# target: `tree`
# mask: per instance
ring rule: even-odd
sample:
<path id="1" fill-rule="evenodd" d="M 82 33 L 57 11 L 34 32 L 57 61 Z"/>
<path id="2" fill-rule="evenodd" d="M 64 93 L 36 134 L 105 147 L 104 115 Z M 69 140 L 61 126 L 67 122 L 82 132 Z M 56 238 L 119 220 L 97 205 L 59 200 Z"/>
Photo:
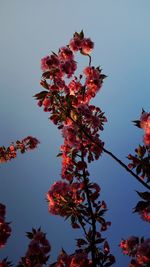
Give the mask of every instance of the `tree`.
<path id="1" fill-rule="evenodd" d="M 76 32 L 68 45 L 60 48 L 58 54 L 54 53 L 45 57 L 41 60 L 42 78 L 40 83 L 44 90 L 34 96 L 38 101 L 38 105 L 43 107 L 45 112 L 50 113 L 50 119 L 58 128 L 61 132 L 64 139 L 64 143 L 60 148 L 60 152 L 57 156 L 62 158 L 62 167 L 61 176 L 62 180 L 57 181 L 52 185 L 47 194 L 48 208 L 51 214 L 62 216 L 65 220 L 69 219 L 73 229 L 80 228 L 83 232 L 83 236 L 77 239 L 77 248 L 70 256 L 63 249 L 60 253 L 56 262 L 49 265 L 59 267 L 64 266 L 79 267 L 94 266 L 109 267 L 115 263 L 115 258 L 110 252 L 110 248 L 108 243 L 102 235 L 103 231 L 107 230 L 111 223 L 105 220 L 104 215 L 107 210 L 107 206 L 105 201 L 99 199 L 101 189 L 99 185 L 90 180 L 90 174 L 88 168 L 88 164 L 95 160 L 99 159 L 102 153 L 106 153 L 116 161 L 146 188 L 150 190 L 150 114 L 143 110 L 140 119 L 134 122 L 137 127 L 144 129 L 144 145 L 140 146 L 135 150 L 136 154 L 127 156 L 131 163 L 127 166 L 118 158 L 113 153 L 106 149 L 104 143 L 101 139 L 100 133 L 104 128 L 104 123 L 108 122 L 103 112 L 100 108 L 90 104 L 90 100 L 99 92 L 106 77 L 100 68 L 91 65 L 91 58 L 90 54 L 94 47 L 94 44 L 90 38 L 85 38 L 83 31 L 79 33 Z M 24 257 L 23 256 L 17 266 L 19 267 L 28 266 L 34 266 L 39 267 L 45 265 L 49 258 L 49 254 L 51 247 L 40 227 L 26 234 L 31 241 Z M 124 253 L 132 257 L 130 267 L 150 266 L 150 239 L 139 238 L 133 236 L 126 240 L 121 241 L 120 246 Z M 37 139 L 29 137 L 20 141 L 16 141 L 16 146 L 12 145 L 7 149 L 1 148 L 2 161 L 6 161 L 16 156 L 16 150 L 20 149 L 21 152 L 35 148 L 38 143 Z M 139 201 L 135 209 L 145 221 L 150 221 L 150 192 L 137 192 L 142 201 Z M 78 65 L 73 55 L 78 51 L 89 59 L 89 64 L 78 77 L 74 75 Z M 3 243 L 4 244 L 11 233 L 10 226 L 6 223 L 9 228 L 6 232 L 7 234 Z M 5 259 L 1 262 L 1 266 L 10 266 L 11 263 Z M 4 206 L 1 205 L 3 224 L 5 217 Z"/>

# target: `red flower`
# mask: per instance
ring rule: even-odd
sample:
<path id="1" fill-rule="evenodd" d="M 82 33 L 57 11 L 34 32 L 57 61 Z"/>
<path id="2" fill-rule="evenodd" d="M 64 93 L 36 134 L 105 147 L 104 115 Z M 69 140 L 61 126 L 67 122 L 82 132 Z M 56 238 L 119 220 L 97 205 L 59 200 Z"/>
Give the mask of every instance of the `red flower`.
<path id="1" fill-rule="evenodd" d="M 86 38 L 88 39 L 84 38 L 82 41 L 81 45 L 81 49 L 82 53 L 87 54 L 88 54 L 92 51 L 94 47 L 94 43 L 92 42 L 90 38 Z"/>

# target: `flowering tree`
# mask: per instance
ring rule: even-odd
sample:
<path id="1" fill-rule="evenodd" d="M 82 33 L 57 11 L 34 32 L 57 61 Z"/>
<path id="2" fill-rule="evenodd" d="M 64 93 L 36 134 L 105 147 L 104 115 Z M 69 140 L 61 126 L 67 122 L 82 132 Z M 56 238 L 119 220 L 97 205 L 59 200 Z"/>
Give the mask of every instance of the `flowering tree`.
<path id="1" fill-rule="evenodd" d="M 139 121 L 134 121 L 136 126 L 144 129 L 144 144 L 135 150 L 136 154 L 127 156 L 131 163 L 127 166 L 111 152 L 106 149 L 100 135 L 107 120 L 104 113 L 100 108 L 90 104 L 90 100 L 95 97 L 102 87 L 103 81 L 106 77 L 100 68 L 91 65 L 91 58 L 90 54 L 94 47 L 94 44 L 90 38 L 85 38 L 83 31 L 79 33 L 75 33 L 68 45 L 60 48 L 57 54 L 53 52 L 52 54 L 45 57 L 41 60 L 42 78 L 40 83 L 44 90 L 34 96 L 38 101 L 38 105 L 43 107 L 44 111 L 50 114 L 50 120 L 58 127 L 64 139 L 64 143 L 60 148 L 60 152 L 57 156 L 62 158 L 61 180 L 56 181 L 47 192 L 48 210 L 52 214 L 61 216 L 69 220 L 73 229 L 79 228 L 83 231 L 83 235 L 77 239 L 76 249 L 70 256 L 63 249 L 60 253 L 56 262 L 48 265 L 58 267 L 97 267 L 95 266 L 107 267 L 112 266 L 115 262 L 115 257 L 111 254 L 109 244 L 103 236 L 103 232 L 112 224 L 105 220 L 104 216 L 107 208 L 105 201 L 100 199 L 100 193 L 101 189 L 98 184 L 90 180 L 90 174 L 88 170 L 88 164 L 95 160 L 99 159 L 103 152 L 110 156 L 143 185 L 149 190 L 150 174 L 150 114 L 143 110 L 141 117 Z M 39 267 L 47 264 L 51 247 L 44 233 L 39 228 L 27 233 L 28 237 L 31 241 L 24 257 L 22 257 L 17 267 L 32 266 Z M 150 266 L 150 239 L 139 238 L 133 236 L 128 239 L 121 241 L 120 246 L 124 253 L 132 257 L 130 267 Z M 137 192 L 142 200 L 138 202 L 135 208 L 135 212 L 138 212 L 143 219 L 150 222 L 150 192 Z M 2 153 L 1 162 L 6 161 L 12 158 L 16 155 L 16 150 L 20 149 L 23 153 L 26 149 L 26 140 L 16 144 L 16 146 L 12 145 L 7 149 L 1 148 Z M 76 51 L 89 58 L 89 65 L 84 69 L 82 74 L 74 75 L 77 68 L 77 63 L 75 57 Z M 7 239 L 11 232 L 10 227 L 7 222 L 8 231 L 2 244 L 5 244 Z M 35 148 L 38 142 L 35 138 L 31 146 L 28 144 L 27 148 Z M 4 259 L 0 266 L 11 266 L 11 263 Z M 2 217 L 4 217 L 4 207 L 2 204 Z M 2 231 L 0 227 L 0 241 Z M 20 144 L 25 144 L 23 149 Z"/>

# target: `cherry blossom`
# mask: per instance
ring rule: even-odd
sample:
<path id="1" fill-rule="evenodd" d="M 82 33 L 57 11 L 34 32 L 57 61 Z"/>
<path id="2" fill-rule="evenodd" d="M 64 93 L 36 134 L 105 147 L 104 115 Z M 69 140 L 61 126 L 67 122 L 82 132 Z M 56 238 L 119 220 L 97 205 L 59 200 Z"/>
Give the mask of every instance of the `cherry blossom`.
<path id="1" fill-rule="evenodd" d="M 7 148 L 3 146 L 1 147 L 0 148 L 0 163 L 3 163 L 9 161 L 14 158 L 16 158 L 17 154 L 17 150 L 20 150 L 21 153 L 23 153 L 27 151 L 35 149 L 39 143 L 39 141 L 35 138 L 31 136 L 28 136 L 20 141 L 16 141 L 16 143 L 13 143 L 8 147 Z"/>
<path id="2" fill-rule="evenodd" d="M 31 240 L 24 258 L 23 256 L 17 266 L 18 267 L 24 267 L 22 266 L 31 267 L 41 267 L 44 265 L 45 265 L 49 258 L 49 253 L 51 249 L 51 247 L 48 240 L 46 238 L 46 234 L 42 232 L 40 228 L 38 230 L 32 229 L 32 232 L 27 232 L 27 237 Z"/>

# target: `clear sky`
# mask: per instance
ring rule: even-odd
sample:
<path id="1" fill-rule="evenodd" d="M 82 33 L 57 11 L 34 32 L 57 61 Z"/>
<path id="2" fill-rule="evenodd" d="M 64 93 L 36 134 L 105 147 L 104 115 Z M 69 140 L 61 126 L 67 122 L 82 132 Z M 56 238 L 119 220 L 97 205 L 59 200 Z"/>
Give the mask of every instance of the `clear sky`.
<path id="1" fill-rule="evenodd" d="M 0 125 L 0 145 L 9 145 L 11 141 L 24 138 L 28 135 L 36 136 L 41 142 L 38 149 L 20 156 L 16 159 L 0 166 L 0 202 L 5 203 L 7 207 L 7 220 L 12 222 L 12 235 L 4 249 L 0 251 L 0 258 L 7 256 L 15 263 L 25 253 L 28 242 L 24 232 L 30 231 L 31 227 L 41 227 L 47 234 L 52 246 L 52 261 L 63 246 L 69 254 L 76 248 L 74 238 L 79 237 L 80 231 L 72 231 L 71 226 L 60 218 L 49 215 L 45 198 L 46 193 L 53 182 L 60 179 L 60 161 L 56 158 L 62 140 L 56 127 L 49 122 L 48 115 L 39 108 L 32 96 L 41 90 L 39 83 L 41 75 L 40 59 L 52 51 L 58 51 L 59 47 L 67 44 L 75 31 L 84 30 L 86 36 L 91 38 L 95 44 L 92 61 L 93 65 L 102 67 L 104 73 L 109 76 L 105 81 L 102 89 L 93 102 L 96 105 L 101 107 L 106 114 L 108 121 L 102 136 L 107 148 L 112 151 L 127 163 L 126 156 L 130 153 L 134 152 L 134 148 L 142 142 L 142 131 L 133 126 L 131 121 L 139 118 L 142 106 L 146 111 L 150 110 L 150 95 L 149 91 L 150 77 L 149 73 L 150 65 L 150 36 L 149 32 L 150 18 L 150 0 L 92 0 L 78 0 L 74 1 L 64 0 L 25 0 L 0 0 Z M 92 179 L 101 184 L 102 191 L 101 198 L 106 200 L 108 207 L 107 218 L 112 221 L 112 227 L 104 234 L 110 242 L 111 248 L 117 259 L 116 267 L 128 267 L 129 258 L 122 255 L 118 246 L 121 238 L 136 235 L 148 237 L 149 225 L 139 219 L 138 215 L 132 213 L 132 209 L 136 204 L 138 199 L 135 190 L 144 191 L 143 187 L 111 159 L 104 155 L 101 159 L 90 166 Z M 82 64 L 86 65 L 86 58 Z"/>

